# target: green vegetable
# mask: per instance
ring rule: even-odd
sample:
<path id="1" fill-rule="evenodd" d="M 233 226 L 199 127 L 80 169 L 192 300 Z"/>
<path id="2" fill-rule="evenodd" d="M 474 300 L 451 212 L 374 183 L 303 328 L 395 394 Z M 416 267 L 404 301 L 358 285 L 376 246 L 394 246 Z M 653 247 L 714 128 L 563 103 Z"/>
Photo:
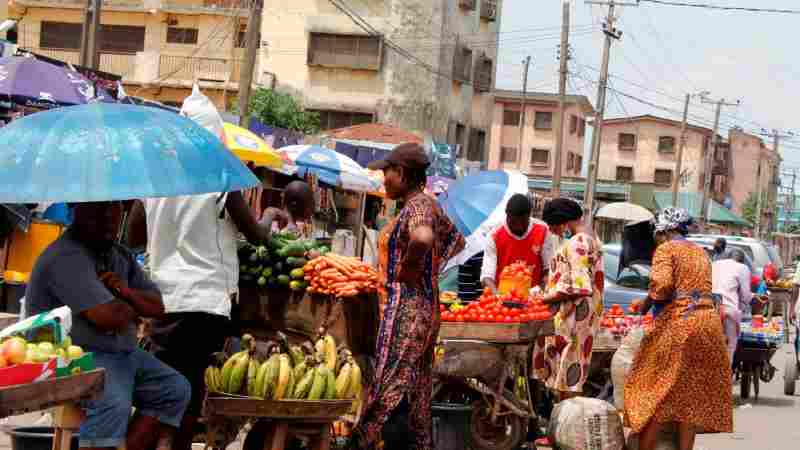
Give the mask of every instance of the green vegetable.
<path id="1" fill-rule="evenodd" d="M 283 247 L 287 245 L 287 241 L 283 239 L 280 239 L 277 235 L 273 235 L 269 238 L 268 242 L 268 246 L 273 250 L 278 250 Z"/>
<path id="2" fill-rule="evenodd" d="M 320 254 L 321 255 L 325 255 L 325 254 L 330 252 L 330 248 L 327 246 L 320 246 L 317 250 Z"/>
<path id="3" fill-rule="evenodd" d="M 279 275 L 277 278 L 278 284 L 284 286 L 288 286 L 290 283 L 290 277 L 287 275 Z"/>
<path id="4" fill-rule="evenodd" d="M 290 273 L 291 278 L 296 280 L 300 280 L 304 278 L 305 274 L 303 268 L 294 268 Z"/>
<path id="5" fill-rule="evenodd" d="M 305 289 L 306 289 L 307 285 L 304 281 L 294 280 L 289 283 L 290 290 L 295 291 L 301 291 Z"/>
<path id="6" fill-rule="evenodd" d="M 290 231 L 285 231 L 283 232 L 275 233 L 274 236 L 279 239 L 292 241 L 293 240 L 297 240 L 299 236 L 295 233 Z"/>
<path id="7" fill-rule="evenodd" d="M 304 246 L 306 251 L 309 251 L 316 248 L 317 247 L 316 242 L 317 241 L 311 240 L 306 240 L 302 242 Z"/>
<path id="8" fill-rule="evenodd" d="M 283 259 L 287 258 L 288 255 L 289 257 L 288 250 L 288 246 L 285 246 L 280 248 L 276 251 L 276 255 L 280 258 Z"/>
<path id="9" fill-rule="evenodd" d="M 265 286 L 267 282 L 267 279 L 263 276 L 258 279 L 257 284 L 260 286 Z"/>
<path id="10" fill-rule="evenodd" d="M 287 257 L 288 256 L 300 257 L 304 256 L 307 250 L 303 242 L 294 242 L 289 244 L 279 251 L 279 255 L 283 250 L 285 252 Z"/>
<path id="11" fill-rule="evenodd" d="M 272 276 L 273 270 L 271 267 L 267 267 L 261 272 L 262 277 L 269 278 Z"/>

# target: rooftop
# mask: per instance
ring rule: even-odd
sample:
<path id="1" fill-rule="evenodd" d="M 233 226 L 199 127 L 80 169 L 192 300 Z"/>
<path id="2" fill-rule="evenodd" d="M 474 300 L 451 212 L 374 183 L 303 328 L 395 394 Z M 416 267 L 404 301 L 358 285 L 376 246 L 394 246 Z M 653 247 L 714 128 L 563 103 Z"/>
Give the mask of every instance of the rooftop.
<path id="1" fill-rule="evenodd" d="M 357 141 L 370 141 L 389 144 L 399 144 L 409 142 L 423 144 L 423 139 L 415 134 L 399 128 L 388 125 L 377 123 L 366 123 L 338 129 L 330 130 L 323 133 L 324 136 L 331 139 L 337 139 Z"/>
<path id="2" fill-rule="evenodd" d="M 657 122 L 680 128 L 683 122 L 675 120 L 648 114 L 635 116 L 604 119 L 604 126 L 625 123 L 645 121 L 650 121 Z M 713 131 L 711 129 L 689 123 L 686 127 L 701 133 L 710 135 Z"/>
<path id="3" fill-rule="evenodd" d="M 551 103 L 556 104 L 559 97 L 557 93 L 533 92 L 526 92 L 525 97 L 526 103 Z M 582 95 L 566 95 L 566 99 L 567 103 L 574 103 L 579 105 L 588 115 L 593 115 L 595 111 L 591 103 L 587 97 Z M 504 100 L 509 100 L 522 101 L 522 92 L 511 90 L 494 90 L 495 99 Z"/>

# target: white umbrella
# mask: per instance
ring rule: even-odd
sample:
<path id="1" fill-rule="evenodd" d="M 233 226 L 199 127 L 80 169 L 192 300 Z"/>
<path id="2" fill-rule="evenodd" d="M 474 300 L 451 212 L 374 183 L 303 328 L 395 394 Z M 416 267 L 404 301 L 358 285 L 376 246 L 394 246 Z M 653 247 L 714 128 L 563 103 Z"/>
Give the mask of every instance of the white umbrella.
<path id="1" fill-rule="evenodd" d="M 629 223 L 637 223 L 654 219 L 654 216 L 649 210 L 639 205 L 628 202 L 617 202 L 608 204 L 600 208 L 595 215 L 596 218 L 600 218 L 625 221 Z"/>

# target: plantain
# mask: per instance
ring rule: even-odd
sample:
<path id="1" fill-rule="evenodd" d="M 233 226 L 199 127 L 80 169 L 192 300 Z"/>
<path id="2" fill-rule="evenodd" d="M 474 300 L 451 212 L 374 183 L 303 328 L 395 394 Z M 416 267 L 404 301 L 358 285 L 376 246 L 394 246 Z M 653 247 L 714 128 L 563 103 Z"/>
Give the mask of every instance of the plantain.
<path id="1" fill-rule="evenodd" d="M 326 367 L 325 370 L 325 375 L 326 379 L 325 384 L 325 390 L 323 395 L 323 399 L 332 400 L 337 398 L 336 391 L 336 378 L 332 370 L 331 370 Z"/>
<path id="2" fill-rule="evenodd" d="M 308 363 L 305 357 L 300 363 L 295 366 L 293 370 L 293 374 L 295 381 L 301 380 L 308 370 Z"/>
<path id="3" fill-rule="evenodd" d="M 263 364 L 262 369 L 264 372 L 264 380 L 261 389 L 261 396 L 266 399 L 271 398 L 276 385 L 280 362 L 279 361 L 279 353 L 275 353 Z"/>
<path id="4" fill-rule="evenodd" d="M 311 401 L 320 400 L 325 391 L 325 386 L 327 379 L 326 371 L 328 371 L 327 367 L 321 366 L 315 371 L 314 378 L 311 388 L 308 394 L 307 399 Z"/>
<path id="5" fill-rule="evenodd" d="M 292 360 L 292 362 L 295 367 L 299 365 L 305 361 L 305 355 L 303 351 L 300 346 L 295 345 L 290 347 L 290 353 Z"/>
<path id="6" fill-rule="evenodd" d="M 249 354 L 246 352 L 238 358 L 231 372 L 228 388 L 226 392 L 230 394 L 237 394 L 241 392 L 246 379 L 249 366 L 250 358 Z"/>
<path id="7" fill-rule="evenodd" d="M 223 366 L 222 371 L 222 382 L 220 386 L 221 391 L 229 393 L 229 389 L 232 371 L 238 360 L 242 356 L 248 352 L 245 351 L 243 352 L 239 352 L 235 354 L 228 359 Z"/>
<path id="8" fill-rule="evenodd" d="M 331 335 L 327 334 L 322 338 L 323 344 L 323 353 L 326 367 L 330 370 L 335 370 L 337 359 L 337 355 L 336 346 L 334 338 Z"/>
<path id="9" fill-rule="evenodd" d="M 293 398 L 291 394 L 295 391 L 294 390 L 296 383 L 296 379 L 294 376 L 293 370 L 289 370 L 289 379 L 286 387 L 285 394 L 284 398 L 289 399 Z"/>
<path id="10" fill-rule="evenodd" d="M 308 370 L 300 380 L 296 384 L 292 398 L 299 399 L 304 399 L 308 394 L 311 388 L 314 381 L 317 369 L 313 367 Z"/>
<path id="11" fill-rule="evenodd" d="M 254 358 L 250 358 L 247 374 L 247 383 L 246 388 L 247 396 L 252 397 L 257 397 L 257 389 L 256 379 L 258 371 L 260 367 L 258 363 Z"/>
<path id="12" fill-rule="evenodd" d="M 210 366 L 205 370 L 204 377 L 205 382 L 208 392 L 218 392 L 219 388 L 217 384 L 217 380 L 215 372 L 219 370 L 214 366 Z"/>
<path id="13" fill-rule="evenodd" d="M 352 367 L 350 386 L 348 390 L 348 394 L 346 398 L 360 398 L 362 391 L 362 373 L 360 368 L 356 362 L 351 358 L 349 362 Z"/>
<path id="14" fill-rule="evenodd" d="M 347 361 L 342 367 L 336 379 L 335 384 L 336 397 L 342 399 L 348 398 L 352 375 L 353 366 Z"/>
<path id="15" fill-rule="evenodd" d="M 279 368 L 276 385 L 273 394 L 272 398 L 278 400 L 285 398 L 291 370 L 291 365 L 289 356 L 285 353 L 279 354 Z"/>
<path id="16" fill-rule="evenodd" d="M 348 359 L 353 354 L 347 349 L 341 346 L 337 354 L 337 358 L 336 362 L 335 371 L 336 374 L 340 373 L 342 367 L 347 363 Z"/>

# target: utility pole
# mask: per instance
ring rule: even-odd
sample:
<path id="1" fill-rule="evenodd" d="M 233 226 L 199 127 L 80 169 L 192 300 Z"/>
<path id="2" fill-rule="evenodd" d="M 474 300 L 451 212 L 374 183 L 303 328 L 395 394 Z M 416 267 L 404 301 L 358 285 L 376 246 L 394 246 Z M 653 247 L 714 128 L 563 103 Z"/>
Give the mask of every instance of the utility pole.
<path id="1" fill-rule="evenodd" d="M 716 150 L 718 143 L 718 132 L 720 115 L 722 106 L 738 106 L 741 102 L 731 103 L 725 103 L 725 99 L 721 99 L 715 102 L 708 100 L 707 93 L 703 93 L 700 100 L 704 103 L 710 103 L 716 105 L 714 124 L 710 148 L 706 150 L 706 154 L 704 160 L 704 185 L 702 193 L 701 206 L 701 214 L 700 221 L 703 225 L 707 224 L 710 199 L 711 182 L 713 177 L 713 161 L 715 157 Z"/>
<path id="2" fill-rule="evenodd" d="M 676 157 L 676 167 L 672 182 L 672 207 L 678 207 L 678 196 L 682 167 L 682 161 L 686 140 L 686 133 L 688 117 L 688 110 L 691 97 L 691 94 L 686 94 L 681 129 L 679 146 Z"/>
<path id="3" fill-rule="evenodd" d="M 523 86 L 520 104 L 521 110 L 520 108 L 518 139 L 518 149 L 517 162 L 518 168 L 520 168 L 522 159 L 523 139 L 524 135 L 525 113 L 525 107 L 527 91 L 527 83 L 529 68 L 531 60 L 531 56 L 527 56 L 523 61 L 524 66 L 523 73 Z"/>
<path id="4" fill-rule="evenodd" d="M 100 27 L 100 20 L 102 9 L 102 0 L 87 0 L 87 5 L 84 14 L 84 20 L 82 28 L 80 59 L 80 65 L 92 69 L 97 69 L 99 64 L 98 51 L 98 34 Z"/>
<path id="5" fill-rule="evenodd" d="M 584 207 L 587 224 L 592 226 L 595 203 L 595 196 L 598 173 L 603 121 L 606 104 L 606 93 L 608 82 L 608 71 L 610 51 L 612 41 L 620 39 L 622 35 L 621 31 L 616 29 L 614 24 L 617 19 L 614 15 L 615 6 L 638 6 L 638 3 L 622 3 L 611 0 L 607 1 L 587 1 L 586 4 L 607 5 L 608 9 L 606 20 L 603 25 L 603 32 L 605 36 L 605 41 L 603 49 L 601 71 L 598 86 L 598 91 L 591 151 L 588 172 L 587 184 L 584 197 Z"/>
<path id="6" fill-rule="evenodd" d="M 555 144 L 554 167 L 551 194 L 553 198 L 559 198 L 562 173 L 562 158 L 564 134 L 565 123 L 566 95 L 566 88 L 568 71 L 569 49 L 568 39 L 570 16 L 570 5 L 569 0 L 564 0 L 562 4 L 562 24 L 560 50 L 559 93 L 557 123 L 556 129 L 557 131 Z"/>
<path id="7" fill-rule="evenodd" d="M 251 3 L 251 8 L 245 35 L 246 47 L 245 56 L 239 82 L 239 97 L 240 125 L 247 128 L 248 124 L 250 99 L 256 61 L 260 38 L 261 21 L 263 8 L 263 0 L 253 0 Z"/>
<path id="8" fill-rule="evenodd" d="M 756 224 L 756 238 L 762 238 L 763 203 L 762 198 L 764 194 L 762 191 L 763 187 L 762 176 L 764 171 L 761 162 L 763 158 L 759 148 L 759 171 L 757 191 Z M 762 136 L 773 136 L 773 151 L 776 158 L 779 154 L 779 145 L 780 139 L 792 136 L 792 134 L 782 134 L 777 130 L 773 129 L 771 133 L 766 132 L 766 130 L 762 130 Z M 771 160 L 766 163 L 768 167 L 773 168 Z M 772 180 L 768 180 L 768 185 L 772 185 Z M 767 192 L 767 197 L 769 197 L 769 192 Z"/>

